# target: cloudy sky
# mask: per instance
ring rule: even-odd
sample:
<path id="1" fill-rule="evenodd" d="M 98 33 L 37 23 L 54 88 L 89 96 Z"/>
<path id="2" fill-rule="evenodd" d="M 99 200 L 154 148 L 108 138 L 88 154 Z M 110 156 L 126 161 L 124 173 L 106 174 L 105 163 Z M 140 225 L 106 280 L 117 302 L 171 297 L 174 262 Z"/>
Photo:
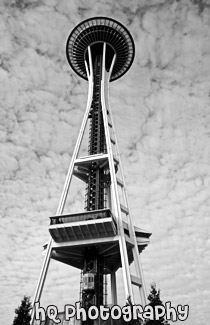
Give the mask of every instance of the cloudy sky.
<path id="1" fill-rule="evenodd" d="M 0 164 L 1 256 L 0 263 L 1 285 L 1 325 L 11 325 L 15 310 L 24 294 L 33 296 L 43 260 L 42 246 L 49 238 L 48 229 L 49 217 L 55 214 L 78 132 L 85 108 L 87 95 L 87 83 L 72 72 L 65 57 L 65 43 L 72 28 L 82 20 L 99 15 L 117 19 L 127 27 L 133 36 L 136 46 L 135 60 L 129 72 L 121 79 L 112 83 L 110 91 L 111 102 L 132 212 L 135 224 L 152 232 L 151 244 L 142 254 L 143 270 L 148 291 L 153 280 L 161 290 L 162 301 L 171 301 L 173 306 L 188 304 L 191 312 L 185 325 L 207 325 L 210 317 L 210 259 L 209 255 L 210 239 L 210 84 L 210 0 L 132 0 L 128 1 L 60 0 L 0 0 L 0 38 L 0 104 Z M 52 262 L 43 297 L 51 296 L 50 303 L 68 303 L 78 295 L 78 278 L 75 271 Z"/>

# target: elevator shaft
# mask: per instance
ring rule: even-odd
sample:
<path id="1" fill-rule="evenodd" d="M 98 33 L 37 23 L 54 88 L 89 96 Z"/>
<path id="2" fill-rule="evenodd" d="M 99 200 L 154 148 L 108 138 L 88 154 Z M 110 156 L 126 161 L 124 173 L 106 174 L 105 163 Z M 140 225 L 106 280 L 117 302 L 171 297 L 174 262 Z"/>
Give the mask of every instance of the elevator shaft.
<path id="1" fill-rule="evenodd" d="M 102 111 L 101 98 L 101 89 L 102 67 L 102 54 L 97 54 L 94 59 L 93 66 L 94 67 L 93 72 L 94 77 L 93 78 L 94 82 L 93 91 L 93 96 L 90 115 L 89 145 L 88 151 L 90 155 L 92 155 L 106 152 L 106 147 L 104 127 Z M 105 178 L 104 169 L 99 167 L 98 163 L 92 162 L 89 168 L 89 175 L 86 193 L 86 207 L 87 211 L 99 210 L 105 208 L 105 195 L 104 186 Z"/>
<path id="2" fill-rule="evenodd" d="M 89 155 L 93 155 L 107 152 L 106 151 L 106 145 L 105 134 L 102 111 L 101 96 L 102 63 L 103 58 L 102 51 L 99 53 L 93 53 L 93 94 L 90 114 L 89 115 L 90 122 L 89 135 L 89 144 L 88 151 Z M 96 247 L 92 246 L 92 247 L 85 248 L 84 255 L 85 258 L 83 272 L 82 306 L 87 309 L 92 305 L 99 307 L 105 303 L 104 300 L 104 263 L 103 258 L 99 255 Z M 96 162 L 91 162 L 89 169 L 89 173 L 86 191 L 86 210 L 91 211 L 103 209 L 105 208 L 105 172 L 104 167 L 102 167 Z M 85 325 L 93 324 L 93 320 L 87 319 L 89 320 L 81 322 Z"/>

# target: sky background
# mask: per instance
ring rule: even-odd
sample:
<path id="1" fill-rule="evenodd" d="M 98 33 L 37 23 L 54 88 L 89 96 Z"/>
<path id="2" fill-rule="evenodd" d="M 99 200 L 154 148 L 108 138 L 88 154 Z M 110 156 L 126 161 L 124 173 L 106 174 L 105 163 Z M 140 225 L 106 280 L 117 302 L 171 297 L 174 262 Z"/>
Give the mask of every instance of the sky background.
<path id="1" fill-rule="evenodd" d="M 110 85 L 110 98 L 128 191 L 129 199 L 135 224 L 152 232 L 151 244 L 143 253 L 141 258 L 148 293 L 153 280 L 161 290 L 161 297 L 164 302 L 171 301 L 173 306 L 188 304 L 190 308 L 189 316 L 184 325 L 206 325 L 210 318 L 210 257 L 209 253 L 210 241 L 210 79 L 210 0 L 132 0 L 128 1 L 36 0 L 0 0 L 0 104 L 0 201 L 1 219 L 0 240 L 1 244 L 0 263 L 1 285 L 0 312 L 2 325 L 11 325 L 15 310 L 24 294 L 33 296 L 43 261 L 42 246 L 49 238 L 48 228 L 50 216 L 56 213 L 57 208 L 86 104 L 88 84 L 71 71 L 65 56 L 65 44 L 70 31 L 82 20 L 96 15 L 107 16 L 118 20 L 128 28 L 134 39 L 136 47 L 135 61 L 127 74 Z M 44 296 L 53 298 L 49 302 L 66 304 L 78 297 L 78 277 L 73 270 L 51 263 Z"/>

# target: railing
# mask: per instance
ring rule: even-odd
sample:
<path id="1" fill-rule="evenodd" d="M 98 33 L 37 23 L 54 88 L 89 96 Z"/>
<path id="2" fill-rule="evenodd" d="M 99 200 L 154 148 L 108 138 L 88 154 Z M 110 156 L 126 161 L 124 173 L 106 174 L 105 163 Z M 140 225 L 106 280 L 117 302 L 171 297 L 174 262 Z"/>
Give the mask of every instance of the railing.
<path id="1" fill-rule="evenodd" d="M 110 210 L 111 209 L 101 209 L 103 210 L 85 211 L 81 213 L 71 214 L 67 215 L 57 216 L 50 217 L 50 225 L 53 225 L 67 223 L 71 223 L 75 222 L 92 220 L 106 218 L 110 218 L 110 217 L 114 220 L 115 224 L 116 222 L 115 218 Z"/>

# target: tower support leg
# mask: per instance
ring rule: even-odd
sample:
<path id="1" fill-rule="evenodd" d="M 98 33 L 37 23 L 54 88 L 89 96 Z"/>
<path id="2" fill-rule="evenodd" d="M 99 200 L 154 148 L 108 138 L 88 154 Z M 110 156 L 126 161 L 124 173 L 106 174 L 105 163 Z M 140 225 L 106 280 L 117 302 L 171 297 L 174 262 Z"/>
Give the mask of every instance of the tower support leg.
<path id="1" fill-rule="evenodd" d="M 47 251 L 45 257 L 40 275 L 35 293 L 32 304 L 32 308 L 31 320 L 31 324 L 33 324 L 35 315 L 35 312 L 34 307 L 36 302 L 40 302 L 40 300 L 46 277 L 50 261 L 52 249 L 51 247 L 52 245 L 52 240 L 51 238 L 48 244 Z"/>
<path id="2" fill-rule="evenodd" d="M 108 120 L 107 111 L 106 95 L 108 92 L 108 84 L 111 74 L 115 59 L 115 56 L 113 57 L 111 67 L 108 73 L 106 71 L 105 65 L 106 51 L 106 45 L 104 42 L 103 47 L 103 54 L 102 69 L 101 92 L 101 100 L 103 116 L 104 125 L 108 157 L 110 170 L 111 182 L 111 191 L 113 199 L 113 206 L 115 214 L 118 220 L 119 234 L 119 243 L 122 266 L 125 291 L 126 299 L 129 295 L 133 302 L 133 293 L 130 273 L 129 264 L 127 253 L 127 249 L 125 239 L 122 216 L 121 213 L 120 203 L 116 178 L 115 171 L 114 159 L 112 149 L 111 140 L 109 132 Z"/>
<path id="3" fill-rule="evenodd" d="M 116 274 L 117 273 L 113 272 L 111 274 L 111 293 L 112 301 L 112 305 L 116 305 L 117 303 L 117 294 L 116 279 Z"/>
<path id="4" fill-rule="evenodd" d="M 63 212 L 70 185 L 73 173 L 74 165 L 74 163 L 78 155 L 81 144 L 88 118 L 91 106 L 93 90 L 93 76 L 91 72 L 90 75 L 87 68 L 87 72 L 89 79 L 89 85 L 88 98 L 87 103 L 86 110 L 82 123 L 79 134 L 69 167 L 62 193 L 57 211 L 56 215 L 61 215 Z M 51 256 L 53 242 L 51 237 L 46 250 L 46 255 L 43 264 L 39 279 L 32 304 L 31 320 L 31 324 L 33 324 L 34 320 L 34 305 L 36 301 L 39 301 L 41 296 L 45 280 L 49 265 Z"/>

